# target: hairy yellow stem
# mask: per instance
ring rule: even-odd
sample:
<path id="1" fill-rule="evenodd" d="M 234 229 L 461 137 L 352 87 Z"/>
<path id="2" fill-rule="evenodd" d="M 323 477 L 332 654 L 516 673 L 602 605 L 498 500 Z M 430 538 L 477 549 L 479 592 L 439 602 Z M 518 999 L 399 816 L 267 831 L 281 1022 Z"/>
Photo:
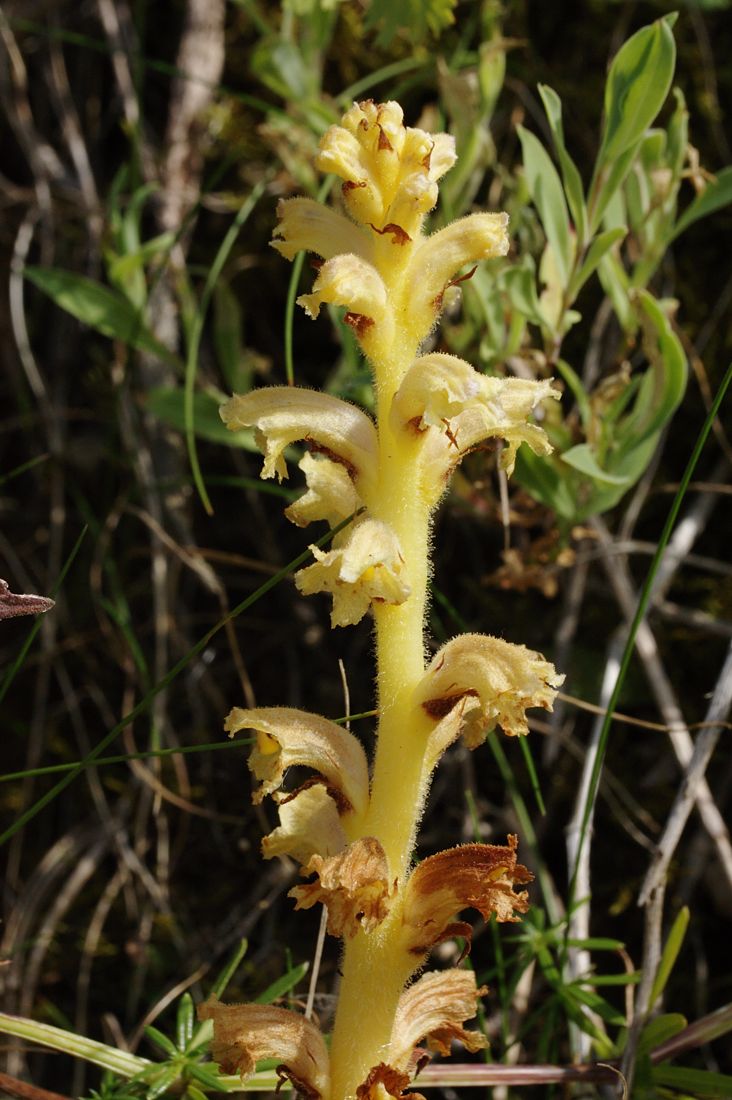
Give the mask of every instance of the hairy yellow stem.
<path id="1" fill-rule="evenodd" d="M 423 500 L 418 484 L 417 441 L 407 431 L 394 432 L 388 420 L 392 397 L 416 353 L 415 345 L 398 329 L 392 345 L 375 365 L 378 391 L 379 473 L 377 489 L 369 503 L 370 514 L 388 524 L 396 533 L 405 559 L 410 595 L 402 605 L 374 605 L 379 723 L 370 805 L 363 827 L 363 835 L 377 837 L 384 848 L 393 881 L 402 882 L 411 861 L 417 827 L 423 808 L 429 777 L 423 765 L 430 722 L 413 700 L 413 692 L 424 671 L 424 624 L 429 573 L 429 535 L 430 505 Z M 385 1060 L 399 997 L 417 962 L 401 945 L 401 905 L 398 899 L 387 920 L 368 936 L 361 932 L 345 946 L 343 973 L 331 1050 L 331 1100 L 351 1100 L 370 1069 Z M 400 288 L 393 287 L 391 296 L 398 301 Z"/>

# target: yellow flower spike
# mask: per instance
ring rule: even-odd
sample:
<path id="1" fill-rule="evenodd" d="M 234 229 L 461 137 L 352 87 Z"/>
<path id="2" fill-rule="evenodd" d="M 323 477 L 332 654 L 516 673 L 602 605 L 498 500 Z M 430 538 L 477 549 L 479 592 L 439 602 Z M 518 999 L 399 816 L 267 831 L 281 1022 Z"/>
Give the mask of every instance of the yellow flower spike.
<path id="1" fill-rule="evenodd" d="M 535 651 L 488 635 L 466 634 L 452 639 L 438 651 L 414 693 L 414 701 L 433 717 L 448 719 L 453 708 L 461 703 L 465 696 L 476 696 L 480 705 L 465 711 L 461 732 L 467 747 L 473 748 L 482 743 L 486 730 L 498 725 L 510 736 L 529 733 L 525 710 L 534 706 L 551 710 L 557 690 L 564 681 L 564 676 L 556 673 L 554 666 Z"/>
<path id="2" fill-rule="evenodd" d="M 280 1062 L 276 1069 L 280 1081 L 289 1080 L 297 1092 L 309 1100 L 328 1100 L 330 1092 L 329 1058 L 326 1044 L 318 1027 L 303 1016 L 279 1007 L 251 1004 L 231 1005 L 221 1004 L 214 998 L 198 1006 L 199 1020 L 213 1020 L 212 1058 L 225 1074 L 239 1074 L 243 1081 L 253 1073 L 257 1062 L 266 1058 L 277 1058 Z"/>
<path id="3" fill-rule="evenodd" d="M 494 913 L 498 922 L 513 922 L 521 919 L 515 914 L 527 912 L 529 906 L 526 891 L 515 892 L 514 885 L 530 882 L 534 876 L 516 860 L 517 836 L 510 835 L 507 846 L 476 844 L 461 845 L 426 858 L 415 868 L 406 885 L 403 908 L 403 942 L 406 949 L 415 956 L 422 957 L 436 944 L 456 935 L 464 936 L 470 946 L 471 926 L 463 922 L 453 922 L 453 916 L 467 908 L 477 909 L 486 920 Z"/>
<path id="4" fill-rule="evenodd" d="M 249 768 L 261 785 L 253 792 L 252 801 L 257 804 L 280 787 L 286 769 L 296 764 L 311 768 L 324 779 L 329 793 L 343 814 L 353 810 L 358 816 L 364 813 L 368 800 L 369 783 L 366 756 L 360 744 L 350 732 L 323 717 L 292 708 L 280 707 L 246 709 L 235 707 L 227 717 L 224 728 L 231 737 L 240 731 L 251 729 L 257 732 L 257 741 L 250 754 Z"/>
<path id="5" fill-rule="evenodd" d="M 321 592 L 330 593 L 333 598 L 331 622 L 334 627 L 354 624 L 360 621 L 374 601 L 395 605 L 403 603 L 411 592 L 405 578 L 404 561 L 396 535 L 387 525 L 380 521 L 367 518 L 359 521 L 336 538 L 338 545 L 326 552 L 314 546 L 309 547 L 317 561 L 295 574 L 295 583 L 301 593 L 307 595 Z"/>
<path id="6" fill-rule="evenodd" d="M 416 1060 L 423 1052 L 415 1049 L 420 1042 L 426 1041 L 428 1049 L 444 1056 L 449 1056 L 451 1040 L 457 1039 L 471 1052 L 486 1048 L 488 1044 L 484 1034 L 467 1030 L 461 1025 L 475 1016 L 479 997 L 486 992 L 485 988 L 478 989 L 474 970 L 451 969 L 446 971 L 424 974 L 402 994 L 396 1013 L 387 1062 L 398 1070 L 413 1071 Z"/>
<path id="7" fill-rule="evenodd" d="M 395 430 L 409 428 L 418 434 L 431 431 L 423 446 L 423 472 L 432 489 L 432 497 L 439 496 L 448 474 L 466 452 L 486 438 L 499 436 L 509 445 L 502 451 L 501 464 L 511 475 L 518 446 L 525 441 L 537 454 L 549 454 L 552 449 L 546 434 L 540 426 L 528 422 L 529 415 L 547 398 L 558 399 L 560 395 L 550 380 L 532 381 L 491 377 L 481 374 L 463 359 L 443 353 L 432 353 L 417 359 L 407 372 L 393 400 L 390 420 Z"/>
<path id="8" fill-rule="evenodd" d="M 271 244 L 283 257 L 291 261 L 299 251 L 310 251 L 326 260 L 343 253 L 354 253 L 370 263 L 373 259 L 373 246 L 370 237 L 347 217 L 309 198 L 296 197 L 279 201 L 277 211 L 279 220 Z"/>
<path id="9" fill-rule="evenodd" d="M 437 180 L 456 162 L 454 139 L 447 134 L 432 135 L 422 130 L 404 127 L 401 107 L 396 103 L 375 104 L 372 100 L 353 105 L 343 118 L 340 125 L 331 127 L 322 138 L 316 165 L 322 171 L 335 173 L 344 180 L 343 195 L 347 210 L 356 220 L 380 230 L 388 223 L 397 224 L 411 239 L 417 235 L 423 217 L 437 202 Z"/>
<path id="10" fill-rule="evenodd" d="M 278 809 L 281 825 L 262 839 L 262 854 L 265 859 L 288 855 L 304 866 L 316 854 L 326 857 L 337 854 L 346 847 L 348 840 L 335 802 L 324 786 L 317 783 L 303 788 L 294 795 L 280 799 Z"/>
<path id="11" fill-rule="evenodd" d="M 395 886 L 390 881 L 388 865 L 383 849 L 378 840 L 372 837 L 365 837 L 353 842 L 342 853 L 329 858 L 314 854 L 302 871 L 303 875 L 316 874 L 315 882 L 295 887 L 289 891 L 289 896 L 296 898 L 296 909 L 310 908 L 320 902 L 327 908 L 328 919 L 327 928 L 330 935 L 352 938 L 360 931 L 368 933 L 378 926 L 387 916 L 395 894 Z"/>
<path id="12" fill-rule="evenodd" d="M 297 465 L 306 477 L 307 492 L 286 509 L 284 514 L 296 525 L 304 527 L 312 522 L 324 520 L 333 528 L 360 508 L 362 504 L 347 470 L 344 466 L 321 455 L 315 456 L 307 452 Z"/>
<path id="13" fill-rule="evenodd" d="M 221 407 L 220 415 L 227 427 L 234 431 L 247 427 L 255 427 L 255 436 L 265 458 L 261 476 L 265 479 L 277 476 L 280 481 L 288 475 L 283 453 L 286 447 L 296 441 L 303 440 L 345 466 L 357 484 L 362 481 L 367 487 L 375 482 L 378 445 L 374 424 L 362 410 L 333 396 L 301 388 L 280 386 L 257 389 L 247 394 L 234 396 Z"/>

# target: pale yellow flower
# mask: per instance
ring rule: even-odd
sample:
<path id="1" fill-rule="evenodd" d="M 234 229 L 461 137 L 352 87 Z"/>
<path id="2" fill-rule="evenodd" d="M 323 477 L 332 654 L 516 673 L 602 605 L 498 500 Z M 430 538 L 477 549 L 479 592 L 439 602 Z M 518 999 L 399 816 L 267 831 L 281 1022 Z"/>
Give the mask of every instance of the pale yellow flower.
<path id="1" fill-rule="evenodd" d="M 326 260 L 343 253 L 353 253 L 368 262 L 373 262 L 373 248 L 370 236 L 356 225 L 351 219 L 312 199 L 301 197 L 296 197 L 278 202 L 277 213 L 279 219 L 271 245 L 286 259 L 292 260 L 299 251 L 310 251 Z"/>
<path id="2" fill-rule="evenodd" d="M 466 634 L 452 639 L 437 652 L 415 691 L 415 702 L 422 705 L 427 713 L 450 724 L 450 713 L 457 705 L 461 706 L 462 726 L 459 730 L 467 746 L 472 749 L 481 743 L 487 730 L 498 724 L 508 736 L 529 733 L 525 710 L 537 706 L 551 711 L 556 692 L 565 679 L 541 655 L 525 647 L 486 635 Z M 463 700 L 466 696 L 476 698 L 479 705 L 464 708 Z"/>
<path id="3" fill-rule="evenodd" d="M 378 444 L 375 425 L 362 410 L 333 396 L 302 388 L 281 386 L 261 388 L 244 395 L 235 395 L 220 408 L 220 415 L 227 427 L 234 431 L 246 427 L 254 427 L 256 440 L 264 455 L 262 478 L 287 478 L 287 469 L 283 452 L 287 446 L 301 439 L 345 466 L 357 486 L 361 481 L 367 486 L 375 482 Z"/>
<path id="4" fill-rule="evenodd" d="M 433 492 L 439 495 L 450 471 L 469 450 L 487 438 L 500 437 L 508 443 L 501 453 L 501 464 L 510 476 L 513 471 L 517 448 L 525 441 L 535 453 L 545 455 L 553 450 L 544 430 L 527 419 L 544 400 L 561 396 L 550 380 L 528 381 L 523 379 L 490 377 L 480 373 L 464 360 L 446 353 L 432 353 L 417 359 L 407 372 L 393 400 L 391 415 L 392 425 L 424 434 L 422 465 L 423 475 L 433 486 Z"/>
<path id="5" fill-rule="evenodd" d="M 347 468 L 323 455 L 314 455 L 307 452 L 297 465 L 305 475 L 308 491 L 285 510 L 285 515 L 298 526 L 304 527 L 312 522 L 324 520 L 333 528 L 363 506 Z"/>
<path id="6" fill-rule="evenodd" d="M 265 859 L 288 855 L 304 867 L 316 853 L 325 857 L 337 854 L 346 847 L 348 840 L 337 805 L 332 796 L 322 784 L 316 783 L 311 786 L 304 786 L 291 796 L 279 796 L 278 810 L 280 825 L 262 839 L 262 854 Z"/>
<path id="7" fill-rule="evenodd" d="M 347 730 L 323 717 L 293 708 L 279 707 L 242 709 L 235 706 L 227 717 L 224 727 L 231 737 L 243 730 L 255 730 L 256 741 L 249 758 L 249 768 L 261 785 L 252 793 L 255 805 L 281 787 L 285 770 L 292 765 L 307 766 L 322 778 L 342 812 L 354 811 L 360 815 L 366 810 L 369 788 L 368 767 L 364 751 L 357 739 Z"/>
<path id="8" fill-rule="evenodd" d="M 422 130 L 403 126 L 403 111 L 397 102 L 377 104 L 372 101 L 357 103 L 343 116 L 340 125 L 331 127 L 322 138 L 316 165 L 321 171 L 335 173 L 344 180 L 343 195 L 347 210 L 356 220 L 380 230 L 387 223 L 398 224 L 403 232 L 413 237 L 418 233 L 422 219 L 437 201 L 437 181 L 456 161 L 454 138 L 445 134 L 432 135 Z"/>
<path id="9" fill-rule="evenodd" d="M 392 530 L 384 522 L 365 518 L 337 536 L 332 549 L 323 551 L 314 546 L 309 547 L 317 562 L 295 574 L 295 582 L 300 592 L 306 595 L 322 592 L 330 593 L 333 598 L 331 620 L 332 626 L 343 626 L 358 623 L 368 610 L 374 600 L 398 605 L 409 597 L 410 589 L 405 576 L 404 561 L 398 541 Z"/>

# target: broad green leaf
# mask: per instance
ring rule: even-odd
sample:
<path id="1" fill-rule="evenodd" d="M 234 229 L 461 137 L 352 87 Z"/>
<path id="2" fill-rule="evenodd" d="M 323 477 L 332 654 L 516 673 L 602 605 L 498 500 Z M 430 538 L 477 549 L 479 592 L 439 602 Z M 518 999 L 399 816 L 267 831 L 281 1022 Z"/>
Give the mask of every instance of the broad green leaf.
<path id="1" fill-rule="evenodd" d="M 585 241 L 587 228 L 587 217 L 582 180 L 578 168 L 566 149 L 563 128 L 561 99 L 558 94 L 548 85 L 539 84 L 538 88 L 545 110 L 551 131 L 562 173 L 565 192 L 580 244 Z"/>
<path id="2" fill-rule="evenodd" d="M 608 164 L 599 165 L 591 188 L 589 206 L 589 218 L 590 232 L 594 233 L 604 220 L 609 229 L 606 219 L 608 210 L 618 194 L 637 156 L 638 145 L 637 143 Z M 626 220 L 623 214 L 622 221 Z"/>
<path id="3" fill-rule="evenodd" d="M 538 500 L 552 509 L 568 521 L 574 521 L 577 508 L 567 477 L 559 472 L 558 466 L 550 459 L 542 458 L 536 455 L 527 447 L 522 447 L 518 450 L 515 474 L 516 480 L 522 485 Z"/>
<path id="4" fill-rule="evenodd" d="M 624 43 L 612 62 L 606 84 L 604 106 L 605 119 L 602 143 L 597 164 L 613 162 L 637 143 L 659 112 L 669 92 L 675 67 L 676 47 L 671 28 L 676 16 L 666 16 L 640 30 Z"/>
<path id="5" fill-rule="evenodd" d="M 522 261 L 504 270 L 500 277 L 501 283 L 505 288 L 511 305 L 533 323 L 541 325 L 543 321 L 536 286 L 536 275 L 533 261 L 530 256 L 525 256 Z"/>
<path id="6" fill-rule="evenodd" d="M 380 46 L 392 46 L 395 39 L 406 37 L 414 44 L 421 44 L 431 35 L 435 36 L 455 21 L 454 8 L 457 0 L 371 0 L 366 13 L 366 30 L 378 29 L 376 44 Z"/>
<path id="7" fill-rule="evenodd" d="M 592 420 L 592 414 L 588 396 L 580 378 L 570 365 L 563 360 L 557 360 L 557 369 L 561 376 L 568 386 L 575 398 L 583 427 L 587 430 Z"/>
<path id="8" fill-rule="evenodd" d="M 629 280 L 621 261 L 612 251 L 608 251 L 601 258 L 598 268 L 598 274 L 601 285 L 610 299 L 617 317 L 625 333 L 631 335 L 637 330 L 637 319 L 630 302 L 629 295 Z"/>
<path id="9" fill-rule="evenodd" d="M 692 224 L 700 219 L 709 215 L 732 202 L 732 166 L 728 166 L 719 172 L 714 180 L 708 184 L 705 189 L 686 209 L 678 221 L 673 231 L 672 240 L 679 236 Z"/>
<path id="10" fill-rule="evenodd" d="M 176 240 L 176 234 L 172 232 L 165 232 L 145 242 L 133 251 L 111 258 L 108 269 L 109 280 L 124 291 L 128 282 L 135 273 L 141 270 L 148 261 L 161 253 L 169 252 Z"/>
<path id="11" fill-rule="evenodd" d="M 552 248 L 563 288 L 568 284 L 573 248 L 570 238 L 568 210 L 559 176 L 550 157 L 537 137 L 520 125 L 517 130 L 521 142 L 526 178 L 532 199 L 537 209 L 548 241 Z"/>
<path id="12" fill-rule="evenodd" d="M 261 38 L 252 52 L 250 65 L 252 73 L 272 91 L 282 99 L 303 105 L 311 100 L 316 91 L 314 70 L 308 66 L 297 44 L 284 38 L 276 37 Z"/>
<path id="13" fill-rule="evenodd" d="M 221 420 L 219 413 L 220 406 L 225 398 L 205 392 L 198 392 L 193 395 L 193 414 L 195 434 L 200 438 L 234 447 L 240 447 L 253 452 L 258 450 L 255 444 L 253 431 L 248 429 L 234 432 L 227 429 Z M 167 424 L 183 433 L 186 427 L 184 389 L 160 387 L 150 391 L 146 398 L 146 405 L 149 411 Z"/>
<path id="14" fill-rule="evenodd" d="M 710 1097 L 714 1100 L 728 1100 L 732 1095 L 732 1076 L 709 1071 L 662 1064 L 652 1069 L 651 1074 L 654 1084 L 661 1086 L 667 1086 L 679 1091 L 687 1092 L 697 1100 L 705 1100 Z"/>
<path id="15" fill-rule="evenodd" d="M 225 280 L 220 279 L 215 286 L 213 298 L 213 338 L 219 365 L 228 387 L 232 393 L 245 393 L 251 389 L 251 370 L 246 361 L 241 339 L 242 325 L 242 315 L 238 300 Z"/>
<path id="16" fill-rule="evenodd" d="M 638 315 L 641 322 L 644 349 L 651 365 L 643 377 L 633 411 L 622 425 L 622 443 L 628 446 L 636 446 L 646 438 L 660 430 L 669 420 L 681 402 L 685 391 L 687 379 L 687 362 L 685 353 L 667 315 L 653 296 L 646 291 L 638 291 L 635 300 L 639 308 Z"/>
<path id="17" fill-rule="evenodd" d="M 26 267 L 25 277 L 59 306 L 80 321 L 106 336 L 153 355 L 166 362 L 179 368 L 180 362 L 177 357 L 160 343 L 146 327 L 140 314 L 126 297 L 110 288 L 73 272 L 52 268 Z"/>
<path id="18" fill-rule="evenodd" d="M 685 1017 L 678 1013 L 661 1014 L 652 1019 L 644 1026 L 638 1042 L 638 1056 L 642 1057 L 648 1054 L 654 1049 L 682 1031 L 688 1025 Z"/>
<path id="19" fill-rule="evenodd" d="M 607 484 L 627 487 L 630 483 L 629 478 L 612 474 L 600 466 L 594 453 L 588 443 L 576 445 L 560 455 L 561 460 L 592 479 L 592 480 Z"/>
<path id="20" fill-rule="evenodd" d="M 597 235 L 592 242 L 580 267 L 571 284 L 571 295 L 573 299 L 579 291 L 598 267 L 601 261 L 614 245 L 623 239 L 627 233 L 627 227 L 622 225 L 604 231 Z"/>
<path id="21" fill-rule="evenodd" d="M 284 975 L 269 986 L 260 996 L 256 998 L 255 1003 L 262 1004 L 270 1004 L 292 990 L 301 980 L 309 968 L 309 963 L 305 962 L 294 967 Z"/>
<path id="22" fill-rule="evenodd" d="M 649 1001 L 649 1008 L 652 1010 L 665 988 L 672 971 L 681 948 L 689 925 L 690 913 L 688 906 L 683 906 L 678 913 L 670 930 L 665 944 L 655 977 Z"/>
<path id="23" fill-rule="evenodd" d="M 676 106 L 667 130 L 667 152 L 668 164 L 673 173 L 674 180 L 679 181 L 688 148 L 688 112 L 683 92 L 678 88 L 674 88 L 673 92 L 676 102 Z"/>

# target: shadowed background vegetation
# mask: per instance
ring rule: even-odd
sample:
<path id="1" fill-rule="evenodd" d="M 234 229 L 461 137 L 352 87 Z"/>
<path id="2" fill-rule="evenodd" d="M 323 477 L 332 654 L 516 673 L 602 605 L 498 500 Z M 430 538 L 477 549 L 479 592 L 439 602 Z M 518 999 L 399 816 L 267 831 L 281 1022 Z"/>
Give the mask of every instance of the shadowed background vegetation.
<path id="1" fill-rule="evenodd" d="M 436 643 L 463 629 L 491 632 L 542 651 L 568 676 L 555 715 L 538 720 L 528 746 L 494 740 L 474 755 L 455 748 L 438 771 L 420 847 L 423 855 L 463 841 L 521 835 L 524 860 L 536 874 L 530 916 L 519 926 L 475 928 L 471 961 L 489 987 L 483 1018 L 496 1062 L 562 1063 L 619 1056 L 635 986 L 686 905 L 691 919 L 664 992 L 665 1011 L 696 1020 L 732 1001 L 732 849 L 725 825 L 732 781 L 729 727 L 722 727 L 706 782 L 697 777 L 688 796 L 695 808 L 669 861 L 666 889 L 637 905 L 703 721 L 728 719 L 722 678 L 732 633 L 729 413 L 716 419 L 659 574 L 610 736 L 578 878 L 567 852 L 593 799 L 586 789 L 613 674 L 674 493 L 730 357 L 730 119 L 732 24 L 726 4 L 683 4 L 673 30 L 677 50 L 674 89 L 647 123 L 670 135 L 635 150 L 631 177 L 584 243 L 610 232 L 582 288 L 556 269 L 574 262 L 578 217 L 541 83 L 561 98 L 565 146 L 590 192 L 609 62 L 631 34 L 672 10 L 665 3 L 376 2 L 184 2 L 23 0 L 0 12 L 2 117 L 2 354 L 0 442 L 0 574 L 14 591 L 55 596 L 29 646 L 30 618 L 0 622 L 3 868 L 3 1008 L 155 1059 L 167 1055 L 144 1037 L 147 1024 L 173 1036 L 180 995 L 201 999 L 244 938 L 249 946 L 228 984 L 226 999 L 305 998 L 319 915 L 292 913 L 293 863 L 260 861 L 259 838 L 272 827 L 270 807 L 252 807 L 244 749 L 223 744 L 222 720 L 232 705 L 290 705 L 338 718 L 363 713 L 373 708 L 370 624 L 331 632 L 326 599 L 302 599 L 287 575 L 260 595 L 258 590 L 318 538 L 286 523 L 280 504 L 298 494 L 298 482 L 261 482 L 253 438 L 225 432 L 216 409 L 228 393 L 292 379 L 370 405 L 369 374 L 337 309 L 311 323 L 291 302 L 313 282 L 309 265 L 289 267 L 269 246 L 278 198 L 323 187 L 311 164 L 319 136 L 354 98 L 399 99 L 409 124 L 454 132 L 460 161 L 446 179 L 434 226 L 475 208 L 509 210 L 514 244 L 509 267 L 489 266 L 456 289 L 434 343 L 488 370 L 563 381 L 562 415 L 548 426 L 561 460 L 521 463 L 503 499 L 495 452 L 480 449 L 464 463 L 438 516 L 431 631 Z M 7 1073 L 72 1097 L 162 1095 L 176 1080 L 127 1092 L 82 1062 L 6 1038 Z M 730 1095 L 695 1077 L 651 1081 L 640 1060 L 635 1097 Z M 692 1071 L 731 1072 L 728 1036 L 695 1046 L 684 1062 Z M 338 950 L 327 940 L 314 1007 L 326 1029 L 337 979 Z M 47 775 L 33 770 L 77 763 L 93 751 L 125 759 Z M 496 1097 L 565 1095 L 543 1086 L 495 1091 Z M 674 168 L 670 150 L 687 108 L 690 124 Z M 368 750 L 373 726 L 368 716 L 352 723 Z M 548 187 L 547 156 L 562 200 Z"/>

